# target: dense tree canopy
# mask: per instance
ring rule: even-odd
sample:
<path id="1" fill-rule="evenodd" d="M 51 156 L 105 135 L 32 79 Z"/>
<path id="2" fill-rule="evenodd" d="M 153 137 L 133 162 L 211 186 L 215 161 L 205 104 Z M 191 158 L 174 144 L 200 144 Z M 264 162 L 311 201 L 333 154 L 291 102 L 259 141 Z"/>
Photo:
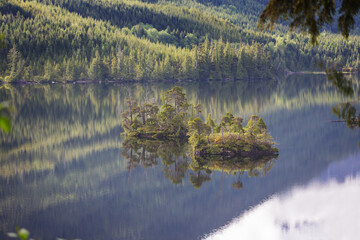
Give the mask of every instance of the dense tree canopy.
<path id="1" fill-rule="evenodd" d="M 333 65 L 339 68 L 356 69 L 360 67 L 360 37 L 353 36 L 350 41 L 344 41 L 340 36 L 330 33 L 323 33 L 317 48 L 312 48 L 309 37 L 299 34 L 286 34 L 285 29 L 278 29 L 272 33 L 256 31 L 255 19 L 266 4 L 266 0 L 243 1 L 227 0 L 194 1 L 196 0 L 166 1 L 101 0 L 97 1 L 83 0 L 54 0 L 20 1 L 10 0 L 5 2 L 0 2 L 0 30 L 4 35 L 4 49 L 0 49 L 0 80 L 9 82 L 16 81 L 60 81 L 64 82 L 83 81 L 108 81 L 191 80 L 215 80 L 258 79 L 271 78 L 288 72 L 317 70 L 316 63 L 320 61 L 327 65 Z"/>

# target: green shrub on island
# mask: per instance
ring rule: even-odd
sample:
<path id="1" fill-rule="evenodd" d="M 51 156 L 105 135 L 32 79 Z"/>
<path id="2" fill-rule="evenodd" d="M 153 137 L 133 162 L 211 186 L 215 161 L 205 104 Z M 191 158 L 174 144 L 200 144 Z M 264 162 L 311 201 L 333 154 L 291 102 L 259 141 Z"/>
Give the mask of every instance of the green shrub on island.
<path id="1" fill-rule="evenodd" d="M 241 156 L 272 155 L 278 154 L 278 150 L 275 145 L 265 123 L 262 118 L 255 115 L 251 116 L 245 128 L 243 126 L 245 120 L 241 117 L 234 117 L 232 113 L 228 112 L 217 125 L 210 115 L 205 122 L 200 118 L 201 106 L 188 103 L 186 96 L 181 87 L 176 86 L 162 95 L 163 104 L 160 108 L 154 103 L 145 102 L 140 105 L 135 101 L 131 99 L 127 100 L 128 110 L 122 113 L 122 124 L 125 131 L 124 135 L 129 137 L 155 139 L 161 140 L 168 139 L 187 139 L 192 147 L 195 156 L 205 157 L 213 155 L 219 155 L 227 157 Z"/>
<path id="2" fill-rule="evenodd" d="M 229 111 L 221 120 L 219 124 L 215 124 L 209 115 L 207 122 L 203 123 L 199 117 L 189 122 L 189 141 L 193 147 L 194 154 L 204 158 L 213 155 L 219 155 L 227 157 L 233 157 L 237 155 L 246 157 L 247 156 L 254 156 L 273 155 L 278 154 L 278 149 L 273 145 L 275 145 L 270 134 L 268 133 L 266 125 L 262 118 L 255 115 L 251 116 L 245 128 L 243 125 L 243 118 L 239 117 L 234 117 Z"/>
<path id="3" fill-rule="evenodd" d="M 163 105 L 159 108 L 156 104 L 147 102 L 139 105 L 137 102 L 131 99 L 127 100 L 128 108 L 121 116 L 122 118 L 122 125 L 125 131 L 125 135 L 142 138 L 164 139 L 175 138 L 187 138 L 187 121 L 191 118 L 188 112 L 190 107 L 193 107 L 188 102 L 185 94 L 182 88 L 178 87 L 174 87 L 163 95 Z"/>

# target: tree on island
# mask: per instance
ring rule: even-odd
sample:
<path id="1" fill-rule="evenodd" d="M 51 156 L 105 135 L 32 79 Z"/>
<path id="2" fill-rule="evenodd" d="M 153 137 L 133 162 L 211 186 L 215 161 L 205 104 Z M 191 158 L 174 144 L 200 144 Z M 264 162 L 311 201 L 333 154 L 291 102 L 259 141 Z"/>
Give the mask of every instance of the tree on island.
<path id="1" fill-rule="evenodd" d="M 235 125 L 238 129 L 239 133 L 239 138 L 243 132 L 244 134 L 244 130 L 242 125 L 243 121 L 243 118 L 241 117 L 237 117 L 233 119 L 233 121 Z"/>
<path id="2" fill-rule="evenodd" d="M 134 124 L 134 119 L 139 110 L 139 108 L 136 101 L 132 100 L 133 99 L 128 99 L 126 102 L 128 106 L 128 109 L 121 114 L 121 116 L 123 119 L 122 124 L 124 128 L 124 129 L 129 130 L 131 129 L 133 124 Z"/>
<path id="3" fill-rule="evenodd" d="M 207 119 L 206 123 L 211 129 L 211 133 L 213 134 L 214 132 L 215 127 L 216 129 L 216 125 L 214 121 L 211 117 L 211 114 L 209 114 Z"/>
<path id="4" fill-rule="evenodd" d="M 202 120 L 200 119 L 202 118 L 197 117 L 196 118 L 188 122 L 190 123 L 188 123 L 189 129 L 189 133 L 192 134 L 197 134 L 195 135 L 199 136 L 203 133 L 204 129 L 204 124 Z"/>
<path id="5" fill-rule="evenodd" d="M 170 90 L 165 93 L 163 97 L 163 100 L 165 104 L 170 104 L 172 103 L 174 108 L 177 113 L 181 113 L 179 112 L 185 113 L 190 105 L 188 103 L 186 96 L 181 87 L 175 86 Z"/>

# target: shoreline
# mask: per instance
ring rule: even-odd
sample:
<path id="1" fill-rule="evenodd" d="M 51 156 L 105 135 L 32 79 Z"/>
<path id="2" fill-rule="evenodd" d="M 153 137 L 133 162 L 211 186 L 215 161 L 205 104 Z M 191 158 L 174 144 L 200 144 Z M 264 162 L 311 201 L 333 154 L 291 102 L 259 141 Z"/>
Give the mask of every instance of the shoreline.
<path id="1" fill-rule="evenodd" d="M 250 81 L 275 79 L 276 77 L 271 78 L 265 78 L 257 79 L 253 78 L 239 79 L 225 79 L 219 80 L 221 79 L 213 80 L 215 79 L 200 80 L 182 79 L 160 80 L 143 80 L 139 81 L 135 80 L 134 81 L 128 80 L 88 80 L 66 81 L 29 81 L 21 80 L 9 82 L 3 81 L 0 80 L 0 85 L 7 84 L 17 85 L 46 84 L 104 84 L 102 83 L 111 84 L 116 84 L 139 83 L 149 83 L 166 82 L 170 83 L 187 82 L 222 82 L 226 83 L 229 82 L 249 80 Z M 284 71 L 284 76 L 297 75 L 326 75 L 326 71 L 299 71 L 295 72 L 289 71 Z M 358 74 L 360 71 L 338 71 L 344 74 Z"/>

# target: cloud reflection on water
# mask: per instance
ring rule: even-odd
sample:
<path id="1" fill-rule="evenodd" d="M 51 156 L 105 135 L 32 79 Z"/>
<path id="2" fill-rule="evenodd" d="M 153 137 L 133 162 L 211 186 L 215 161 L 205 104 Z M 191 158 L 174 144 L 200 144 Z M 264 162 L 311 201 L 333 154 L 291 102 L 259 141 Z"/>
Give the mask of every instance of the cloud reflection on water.
<path id="1" fill-rule="evenodd" d="M 232 221 L 227 225 L 206 236 L 204 239 L 209 240 L 214 240 L 218 239 L 225 240 L 240 239 L 253 240 L 260 240 L 264 239 L 269 240 L 305 240 L 310 239 L 323 240 L 342 240 L 355 239 L 360 236 L 360 175 L 358 170 L 356 174 L 353 172 L 345 177 L 343 181 L 338 181 L 336 176 L 328 178 L 325 182 L 323 176 L 304 187 L 294 187 L 290 191 L 272 197 Z M 360 156 L 346 160 L 340 163 L 351 163 L 360 161 Z"/>

